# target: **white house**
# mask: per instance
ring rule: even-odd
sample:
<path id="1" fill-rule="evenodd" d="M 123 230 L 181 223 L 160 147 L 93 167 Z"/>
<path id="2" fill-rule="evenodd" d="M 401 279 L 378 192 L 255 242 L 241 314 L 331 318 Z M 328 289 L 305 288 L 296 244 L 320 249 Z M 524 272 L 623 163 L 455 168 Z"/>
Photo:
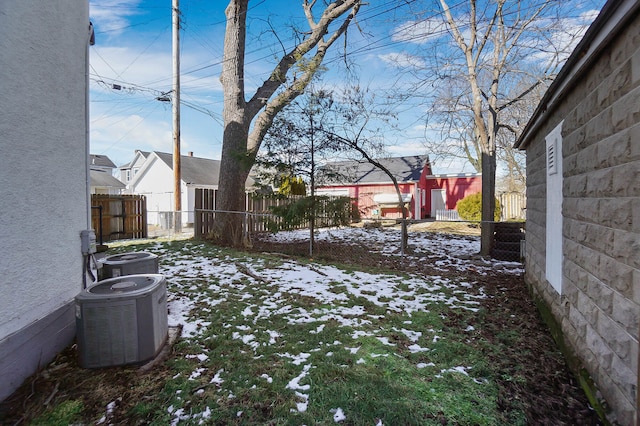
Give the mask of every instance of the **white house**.
<path id="1" fill-rule="evenodd" d="M 122 182 L 128 185 L 136 174 L 137 174 L 149 155 L 150 155 L 150 152 L 136 150 L 135 152 L 134 159 L 130 162 L 118 168 L 118 179 Z M 126 193 L 132 193 L 127 187 Z"/>
<path id="2" fill-rule="evenodd" d="M 94 170 L 93 167 L 90 171 L 90 182 L 91 180 L 90 191 L 91 194 L 101 194 L 116 195 L 121 194 L 126 187 L 126 185 L 106 171 L 100 170 Z"/>
<path id="3" fill-rule="evenodd" d="M 122 193 L 126 186 L 125 184 L 113 176 L 113 171 L 116 167 L 109 157 L 104 155 L 98 155 L 90 154 L 90 182 L 91 180 L 90 191 L 91 194 L 101 194 L 116 195 Z"/>
<path id="4" fill-rule="evenodd" d="M 127 191 L 129 193 L 145 195 L 147 199 L 147 210 L 148 224 L 163 225 L 173 223 L 169 219 L 174 208 L 174 186 L 173 155 L 155 151 L 148 153 L 137 151 L 134 160 L 126 166 L 119 169 L 126 174 L 126 170 L 131 170 Z M 197 157 L 190 153 L 186 156 L 181 156 L 181 192 L 182 224 L 193 224 L 193 214 L 195 206 L 195 188 L 218 189 L 220 161 Z M 248 189 L 253 186 L 254 181 L 250 176 L 245 184 Z"/>
<path id="5" fill-rule="evenodd" d="M 108 172 L 109 174 L 113 174 L 113 170 L 117 167 L 108 156 L 104 155 L 90 154 L 89 160 L 90 168 L 93 170 L 98 170 Z"/>
<path id="6" fill-rule="evenodd" d="M 73 340 L 75 333 L 74 297 L 83 289 L 84 258 L 81 252 L 81 231 L 90 228 L 88 124 L 87 79 L 88 47 L 92 38 L 88 0 L 69 0 L 65 2 L 45 2 L 34 0 L 2 1 L 0 16 L 0 84 L 2 88 L 0 99 L 0 135 L 2 146 L 0 158 L 0 302 L 0 400 L 7 398 L 24 380 L 49 361 Z"/>

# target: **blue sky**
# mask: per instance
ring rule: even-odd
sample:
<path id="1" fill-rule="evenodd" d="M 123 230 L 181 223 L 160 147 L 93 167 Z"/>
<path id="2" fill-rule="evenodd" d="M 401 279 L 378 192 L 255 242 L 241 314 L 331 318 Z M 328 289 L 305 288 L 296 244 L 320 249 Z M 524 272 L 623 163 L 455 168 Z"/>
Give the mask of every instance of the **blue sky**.
<path id="1" fill-rule="evenodd" d="M 90 48 L 91 153 L 108 155 L 118 167 L 130 161 L 136 149 L 172 152 L 172 121 L 171 104 L 157 99 L 172 89 L 172 55 L 171 0 L 90 0 L 90 15 L 96 34 L 96 44 Z M 189 150 L 199 157 L 220 159 L 222 139 L 222 88 L 219 81 L 225 25 L 224 9 L 228 3 L 223 0 L 181 0 L 181 150 L 184 156 Z M 354 52 L 362 83 L 382 92 L 393 86 L 399 76 L 399 69 L 420 64 L 421 59 L 411 54 L 417 46 L 428 41 L 414 37 L 408 42 L 408 31 L 398 31 L 403 28 L 421 29 L 403 1 L 370 0 L 360 11 L 358 21 L 362 34 L 353 26 L 349 33 L 349 51 Z M 247 98 L 269 73 L 275 57 L 281 53 L 283 45 L 289 47 L 293 42 L 294 26 L 306 28 L 300 1 L 282 0 L 252 0 L 248 17 L 246 84 Z M 416 155 L 427 154 L 424 144 L 425 127 L 422 118 L 424 110 L 416 101 L 409 100 L 399 107 L 398 129 L 385 134 L 389 155 Z M 334 70 L 326 76 L 325 85 L 342 85 L 339 55 L 343 46 L 340 41 L 325 62 Z M 435 167 L 437 173 L 473 172 L 470 165 L 457 161 L 440 161 Z M 574 17 L 585 15 L 603 2 L 595 0 L 573 0 L 579 8 Z M 280 41 L 271 35 L 270 28 L 278 28 Z M 424 0 L 424 5 L 432 4 L 431 0 Z"/>

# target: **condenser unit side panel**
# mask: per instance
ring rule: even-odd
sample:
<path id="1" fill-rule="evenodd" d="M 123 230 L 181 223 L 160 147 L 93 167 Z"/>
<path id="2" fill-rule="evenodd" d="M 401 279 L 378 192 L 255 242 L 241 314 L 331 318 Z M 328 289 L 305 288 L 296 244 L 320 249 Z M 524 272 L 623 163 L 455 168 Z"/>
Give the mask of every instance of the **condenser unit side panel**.
<path id="1" fill-rule="evenodd" d="M 155 346 L 158 351 L 164 344 L 168 335 L 168 319 L 167 296 L 166 286 L 163 284 L 161 291 L 154 295 L 154 313 L 153 311 L 154 330 L 158 330 L 155 334 Z"/>
<path id="2" fill-rule="evenodd" d="M 157 257 L 149 257 L 145 258 L 137 259 L 125 262 L 124 261 L 118 262 L 105 262 L 103 265 L 103 273 L 106 278 L 116 278 L 122 276 L 142 274 L 157 274 L 159 270 L 159 262 Z"/>
<path id="3" fill-rule="evenodd" d="M 154 357 L 162 347 L 165 341 L 167 334 L 166 287 L 163 285 L 144 297 L 137 298 L 138 308 L 138 341 L 140 361 Z"/>
<path id="4" fill-rule="evenodd" d="M 125 263 L 119 266 L 121 269 L 121 275 L 148 274 L 158 274 L 158 258 L 147 258 Z"/>
<path id="5" fill-rule="evenodd" d="M 81 364 L 85 367 L 91 368 L 108 366 L 121 365 L 138 361 L 138 341 L 137 308 L 135 299 L 125 301 L 110 301 L 106 303 L 84 303 L 81 308 L 80 329 L 82 331 L 79 335 L 79 348 L 81 356 Z"/>

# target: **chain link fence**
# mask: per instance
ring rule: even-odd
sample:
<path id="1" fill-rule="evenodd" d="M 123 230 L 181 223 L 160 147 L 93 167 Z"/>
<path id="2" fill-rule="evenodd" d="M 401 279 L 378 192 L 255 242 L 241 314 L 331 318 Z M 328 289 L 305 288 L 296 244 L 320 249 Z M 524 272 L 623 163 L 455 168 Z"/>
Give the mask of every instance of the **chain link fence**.
<path id="1" fill-rule="evenodd" d="M 524 257 L 525 233 L 525 222 L 493 222 L 494 236 L 493 246 L 491 252 L 491 256 L 495 259 L 507 261 L 521 262 Z"/>

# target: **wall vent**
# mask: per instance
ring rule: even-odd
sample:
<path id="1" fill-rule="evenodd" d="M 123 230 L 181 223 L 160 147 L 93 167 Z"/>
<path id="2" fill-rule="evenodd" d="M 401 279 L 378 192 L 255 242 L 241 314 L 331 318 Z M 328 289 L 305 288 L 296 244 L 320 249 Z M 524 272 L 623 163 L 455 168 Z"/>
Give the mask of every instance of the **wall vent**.
<path id="1" fill-rule="evenodd" d="M 547 169 L 548 175 L 552 175 L 557 173 L 557 155 L 556 151 L 557 143 L 557 138 L 553 137 L 551 141 L 548 142 L 547 147 Z"/>

